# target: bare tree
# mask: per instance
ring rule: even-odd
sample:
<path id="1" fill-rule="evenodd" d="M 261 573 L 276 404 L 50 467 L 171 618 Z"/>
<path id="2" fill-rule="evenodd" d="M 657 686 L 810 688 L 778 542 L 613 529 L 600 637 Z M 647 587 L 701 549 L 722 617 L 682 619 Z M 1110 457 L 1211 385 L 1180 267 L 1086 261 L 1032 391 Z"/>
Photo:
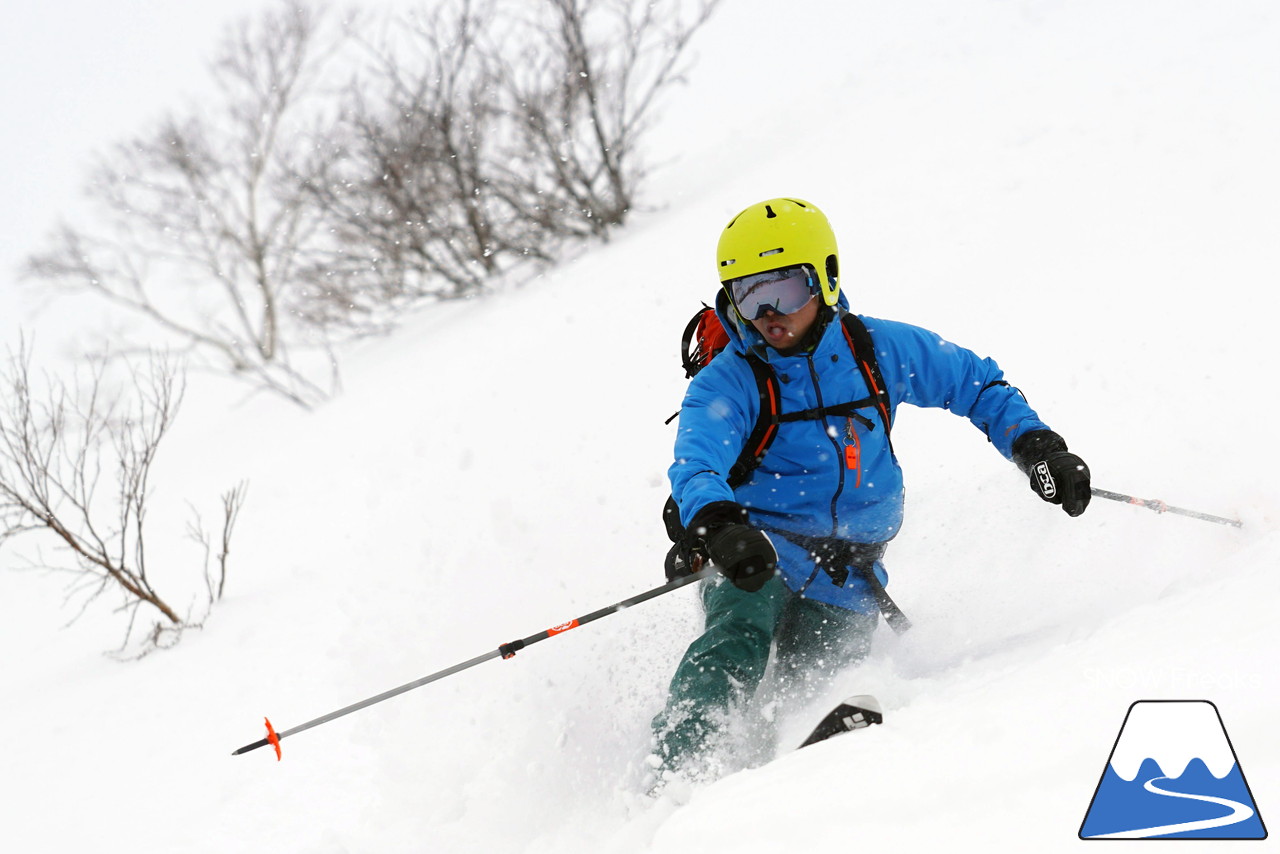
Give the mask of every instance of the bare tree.
<path id="1" fill-rule="evenodd" d="M 640 145 L 661 95 L 682 78 L 684 56 L 694 35 L 709 19 L 721 0 L 543 0 L 547 12 L 530 20 L 531 33 L 518 63 L 506 63 L 502 77 L 518 132 L 518 145 L 503 162 L 503 181 L 508 184 L 524 176 L 525 209 L 561 231 L 605 239 L 611 229 L 626 222 L 644 174 Z"/>
<path id="2" fill-rule="evenodd" d="M 198 511 L 192 506 L 192 519 L 187 528 L 189 538 L 200 544 L 204 550 L 204 575 L 207 600 L 210 604 L 221 600 L 224 594 L 231 546 L 231 537 L 246 495 L 247 483 L 241 482 L 222 495 L 223 522 L 220 537 L 216 546 L 217 554 L 213 555 L 214 545 Z M 217 562 L 216 575 L 209 562 L 211 557 L 215 557 Z"/>
<path id="3" fill-rule="evenodd" d="M 175 644 L 184 629 L 199 624 L 222 594 L 231 536 L 244 498 L 244 486 L 238 486 L 224 495 L 219 566 L 216 581 L 206 560 L 204 575 L 208 598 L 199 614 L 183 613 L 156 589 L 148 563 L 146 528 L 152 471 L 160 443 L 170 429 L 182 398 L 182 385 L 169 361 L 153 357 L 146 370 L 131 374 L 133 401 L 109 400 L 104 381 L 105 360 L 96 363 L 86 382 L 71 384 L 51 378 L 43 394 L 33 388 L 29 353 L 24 349 L 10 358 L 0 377 L 0 546 L 22 535 L 44 534 L 64 557 L 59 562 L 31 561 L 37 567 L 69 573 L 74 580 L 68 589 L 68 599 L 82 599 L 77 617 L 98 597 L 112 592 L 128 617 L 122 650 L 134 641 L 138 618 L 146 612 L 153 622 L 142 638 L 142 652 Z M 191 529 L 205 543 L 209 540 L 198 520 Z"/>
<path id="4" fill-rule="evenodd" d="M 707 20 L 720 0 L 540 0 L 535 4 L 505 0 L 450 0 L 415 18 L 368 51 L 374 62 L 354 83 L 342 121 L 332 134 L 340 151 L 308 187 L 318 206 L 327 211 L 335 251 L 314 268 L 318 298 L 308 303 L 318 323 L 368 323 L 375 329 L 404 304 L 427 297 L 448 299 L 472 295 L 512 269 L 554 262 L 566 241 L 605 237 L 630 213 L 644 172 L 637 151 L 661 93 L 680 79 L 681 61 L 694 34 Z"/>
<path id="5" fill-rule="evenodd" d="M 319 13 L 302 6 L 282 6 L 227 38 L 215 68 L 221 98 L 206 109 L 168 117 L 157 131 L 118 148 L 99 170 L 90 191 L 106 227 L 92 232 L 64 226 L 48 250 L 29 259 L 29 275 L 97 293 L 147 318 L 197 355 L 308 406 L 324 398 L 336 381 L 332 359 L 317 361 L 304 343 L 325 348 L 338 337 L 384 331 L 405 307 L 426 299 L 456 299 L 482 291 L 511 271 L 555 261 L 568 241 L 606 238 L 631 213 L 644 175 L 640 144 L 662 93 L 680 79 L 690 41 L 719 4 L 718 0 L 441 0 L 412 19 L 396 18 L 380 40 L 330 38 Z M 338 43 L 363 45 L 366 59 L 341 103 L 314 99 Z"/>
<path id="6" fill-rule="evenodd" d="M 296 367 L 290 346 L 297 334 L 286 334 L 287 308 L 299 284 L 299 267 L 312 249 L 320 220 L 299 192 L 298 165 L 310 157 L 313 135 L 302 105 L 331 51 L 320 37 L 320 14 L 304 6 L 284 5 L 254 21 L 243 21 L 224 40 L 213 70 L 221 100 L 166 117 L 155 131 L 119 146 L 100 165 L 88 190 L 102 225 L 91 232 L 63 225 L 48 249 L 28 259 L 29 276 L 96 293 L 146 318 L 195 353 L 305 405 L 325 397 L 325 388 Z"/>
<path id="7" fill-rule="evenodd" d="M 328 308 L 321 322 L 343 324 L 357 318 L 375 318 L 425 297 L 454 298 L 474 293 L 513 265 L 529 260 L 550 261 L 554 250 L 547 233 L 510 201 L 494 179 L 496 161 L 505 154 L 500 140 L 511 137 L 497 96 L 499 67 L 486 47 L 496 4 L 459 0 L 441 3 L 414 18 L 399 22 L 378 44 L 366 43 L 371 67 L 352 85 L 342 121 L 333 134 L 341 150 L 308 187 L 318 205 L 328 211 L 331 231 L 337 240 L 334 253 L 315 268 L 324 278 L 327 303 L 312 300 L 311 309 Z"/>

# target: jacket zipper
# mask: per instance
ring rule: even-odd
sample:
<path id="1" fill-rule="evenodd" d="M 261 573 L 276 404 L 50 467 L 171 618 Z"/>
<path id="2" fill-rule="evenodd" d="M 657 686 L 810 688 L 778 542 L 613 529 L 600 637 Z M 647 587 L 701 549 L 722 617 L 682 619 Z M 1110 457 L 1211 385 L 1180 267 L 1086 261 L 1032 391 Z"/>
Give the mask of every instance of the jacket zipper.
<path id="1" fill-rule="evenodd" d="M 832 523 L 832 537 L 838 533 L 838 515 L 837 504 L 845 485 L 845 467 L 843 463 L 844 455 L 837 437 L 832 434 L 832 429 L 827 416 L 824 415 L 822 421 L 823 430 L 831 442 L 834 450 L 837 463 L 838 479 L 837 487 L 831 499 L 830 508 Z M 814 363 L 813 354 L 806 354 L 810 375 L 814 385 L 817 404 L 819 410 L 825 406 L 823 399 L 818 376 Z"/>

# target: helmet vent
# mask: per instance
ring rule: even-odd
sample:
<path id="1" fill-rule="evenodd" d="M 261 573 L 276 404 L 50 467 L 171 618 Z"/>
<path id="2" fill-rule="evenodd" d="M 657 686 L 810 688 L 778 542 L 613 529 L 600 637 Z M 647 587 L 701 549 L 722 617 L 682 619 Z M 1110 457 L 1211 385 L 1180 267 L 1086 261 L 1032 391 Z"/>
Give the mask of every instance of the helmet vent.
<path id="1" fill-rule="evenodd" d="M 775 218 L 777 215 L 769 204 L 765 206 L 766 214 L 767 218 Z"/>
<path id="2" fill-rule="evenodd" d="M 782 248 L 777 248 L 775 249 L 767 250 L 759 253 L 759 257 L 765 257 L 774 255 L 782 253 L 785 250 Z"/>
<path id="3" fill-rule="evenodd" d="M 721 267 L 726 267 L 736 263 L 736 259 L 728 259 L 720 262 Z"/>

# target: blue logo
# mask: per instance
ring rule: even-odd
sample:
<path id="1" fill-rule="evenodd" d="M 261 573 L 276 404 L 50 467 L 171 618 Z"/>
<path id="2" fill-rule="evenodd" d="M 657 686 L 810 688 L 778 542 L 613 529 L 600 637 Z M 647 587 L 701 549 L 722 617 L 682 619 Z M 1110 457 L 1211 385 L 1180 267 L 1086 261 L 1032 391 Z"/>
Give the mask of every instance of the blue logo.
<path id="1" fill-rule="evenodd" d="M 1265 839 L 1268 835 L 1215 704 L 1207 701 L 1142 700 L 1131 704 L 1078 835 L 1082 839 Z"/>

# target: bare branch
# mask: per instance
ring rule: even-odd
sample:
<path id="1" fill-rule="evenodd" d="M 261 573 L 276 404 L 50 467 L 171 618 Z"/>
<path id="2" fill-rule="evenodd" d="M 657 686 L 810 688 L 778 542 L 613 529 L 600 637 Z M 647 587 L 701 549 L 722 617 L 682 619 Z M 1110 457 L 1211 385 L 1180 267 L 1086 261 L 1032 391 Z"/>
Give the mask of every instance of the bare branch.
<path id="1" fill-rule="evenodd" d="M 72 385 L 46 376 L 43 395 L 33 387 L 30 352 L 24 344 L 0 372 L 0 385 L 4 390 L 0 407 L 0 545 L 42 531 L 66 558 L 49 567 L 75 577 L 67 597 L 82 600 L 73 622 L 99 597 L 110 590 L 119 595 L 119 609 L 129 614 L 123 645 L 130 645 L 140 608 L 156 614 L 157 623 L 149 632 L 150 644 L 173 640 L 193 621 L 181 615 L 155 587 L 148 567 L 147 530 L 151 479 L 159 447 L 172 425 L 182 399 L 183 383 L 170 362 L 155 355 L 144 369 L 133 369 L 128 376 L 129 396 L 108 403 L 103 362 L 92 367 L 86 379 L 78 376 Z M 231 534 L 243 500 L 243 483 L 224 496 L 224 519 L 217 586 L 217 599 L 224 585 Z M 114 491 L 101 495 L 99 487 L 104 470 L 114 472 Z"/>
<path id="2" fill-rule="evenodd" d="M 324 389 L 295 366 L 285 339 L 305 344 L 314 331 L 293 321 L 287 307 L 305 285 L 299 271 L 300 259 L 315 251 L 320 219 L 300 191 L 298 176 L 313 150 L 310 98 L 339 39 L 322 30 L 322 15 L 311 7 L 284 2 L 253 21 L 243 21 L 226 34 L 213 68 L 219 99 L 167 117 L 152 131 L 118 146 L 101 162 L 88 189 L 101 225 L 91 232 L 64 225 L 45 250 L 27 259 L 26 274 L 67 288 L 91 292 L 149 321 L 154 329 L 231 371 L 306 406 L 325 398 Z"/>
<path id="3" fill-rule="evenodd" d="M 286 3 L 228 33 L 213 69 L 220 96 L 212 103 L 168 117 L 156 130 L 120 146 L 103 162 L 90 189 L 107 225 L 92 233 L 66 226 L 26 265 L 29 276 L 95 293 L 142 318 L 194 356 L 307 407 L 323 399 L 334 386 L 330 344 L 337 339 L 384 332 L 405 308 L 424 301 L 465 298 L 554 261 L 571 242 L 607 238 L 634 209 L 645 175 L 640 144 L 663 94 L 681 79 L 691 40 L 720 4 L 715 0 L 438 0 L 416 16 L 392 18 L 379 36 L 332 37 L 320 11 Z M 341 100 L 329 105 L 317 98 L 338 43 L 359 50 L 361 63 Z"/>
<path id="4" fill-rule="evenodd" d="M 607 238 L 612 229 L 624 223 L 634 204 L 645 171 L 639 157 L 641 140 L 660 96 L 678 80 L 690 40 L 716 10 L 720 0 L 545 0 L 520 23 L 524 37 L 498 47 L 495 60 L 499 63 L 503 105 L 516 140 L 496 173 L 505 187 L 531 188 L 536 212 L 538 218 L 568 235 Z M 528 191 L 517 189 L 515 195 L 528 197 Z"/>

